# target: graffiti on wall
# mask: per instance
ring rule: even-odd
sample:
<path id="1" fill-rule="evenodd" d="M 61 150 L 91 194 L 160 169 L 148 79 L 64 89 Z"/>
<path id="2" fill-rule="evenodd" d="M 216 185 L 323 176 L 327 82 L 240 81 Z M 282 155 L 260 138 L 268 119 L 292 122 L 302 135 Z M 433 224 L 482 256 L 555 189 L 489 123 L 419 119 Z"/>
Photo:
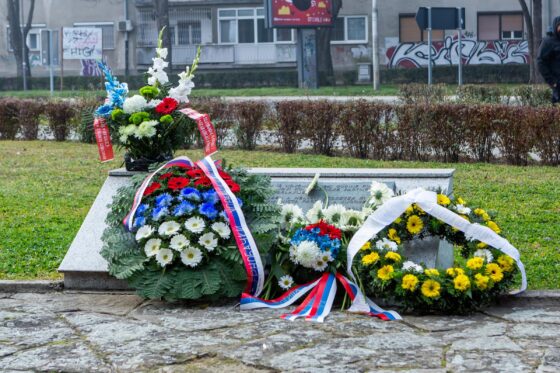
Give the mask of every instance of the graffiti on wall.
<path id="1" fill-rule="evenodd" d="M 472 39 L 467 39 L 462 41 L 462 46 L 461 57 L 463 65 L 492 64 L 526 64 L 529 60 L 528 45 L 527 41 L 520 41 L 516 40 L 508 41 L 479 41 Z M 392 67 L 415 68 L 428 65 L 429 55 L 428 43 L 421 42 L 419 43 L 401 43 L 388 47 L 386 53 L 388 67 Z M 432 42 L 432 57 L 435 65 L 448 65 L 457 64 L 459 60 L 459 51 L 457 38 L 448 36 L 443 42 Z"/>
<path id="2" fill-rule="evenodd" d="M 98 67 L 97 62 L 97 61 L 93 59 L 85 60 L 87 59 L 82 59 L 81 61 L 80 59 L 81 64 L 81 68 L 80 75 L 83 76 L 87 76 L 91 77 L 96 76 L 101 76 L 101 72 Z"/>

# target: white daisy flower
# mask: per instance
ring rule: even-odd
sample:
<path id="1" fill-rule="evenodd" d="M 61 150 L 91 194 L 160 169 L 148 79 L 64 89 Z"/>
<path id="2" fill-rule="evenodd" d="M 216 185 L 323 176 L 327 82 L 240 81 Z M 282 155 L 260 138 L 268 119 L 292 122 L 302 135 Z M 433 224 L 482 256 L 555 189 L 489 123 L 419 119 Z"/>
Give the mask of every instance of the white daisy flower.
<path id="1" fill-rule="evenodd" d="M 176 234 L 178 235 L 173 236 L 171 240 L 170 241 L 170 247 L 175 250 L 177 251 L 181 251 L 190 245 L 189 241 L 185 236 L 181 234 Z"/>
<path id="2" fill-rule="evenodd" d="M 317 271 L 322 272 L 327 268 L 328 265 L 329 264 L 320 258 L 316 260 L 313 266 L 313 269 Z"/>
<path id="3" fill-rule="evenodd" d="M 406 261 L 403 263 L 402 270 L 404 271 L 408 271 L 420 273 L 423 273 L 423 267 L 411 261 Z"/>
<path id="4" fill-rule="evenodd" d="M 295 254 L 296 259 L 297 263 L 307 268 L 313 268 L 316 263 L 317 259 L 321 253 L 320 249 L 315 242 L 309 241 L 302 241 L 297 247 Z"/>
<path id="5" fill-rule="evenodd" d="M 174 235 L 178 233 L 180 228 L 180 224 L 174 221 L 166 221 L 159 226 L 158 231 L 159 235 L 165 237 L 169 237 Z"/>
<path id="6" fill-rule="evenodd" d="M 227 224 L 222 222 L 215 222 L 217 223 L 213 223 L 211 227 L 213 231 L 217 233 L 220 237 L 224 239 L 228 239 L 229 238 L 231 234 L 231 230 Z"/>
<path id="7" fill-rule="evenodd" d="M 381 251 L 387 250 L 388 251 L 393 251 L 393 252 L 397 251 L 398 247 L 398 245 L 394 242 L 386 238 L 381 239 L 383 240 L 378 240 L 376 243 L 376 248 Z"/>
<path id="8" fill-rule="evenodd" d="M 290 226 L 303 220 L 304 215 L 303 214 L 303 210 L 298 206 L 294 204 L 283 204 L 281 210 L 281 220 L 283 224 Z"/>
<path id="9" fill-rule="evenodd" d="M 329 224 L 335 224 L 340 223 L 341 220 L 343 215 L 347 210 L 346 209 L 343 205 L 339 204 L 335 204 L 330 206 L 326 209 L 324 211 L 325 218 Z"/>
<path id="10" fill-rule="evenodd" d="M 320 173 L 316 173 L 314 176 L 314 177 L 308 186 L 305 191 L 305 194 L 308 195 L 316 188 L 320 175 Z"/>
<path id="11" fill-rule="evenodd" d="M 161 244 L 162 241 L 159 239 L 155 239 L 155 238 L 147 241 L 144 247 L 145 254 L 149 257 L 155 256 L 160 250 Z"/>
<path id="12" fill-rule="evenodd" d="M 143 109 L 147 106 L 147 102 L 145 98 L 143 96 L 139 95 L 135 95 L 133 96 L 125 99 L 124 103 L 123 104 L 123 111 L 128 114 L 131 114 L 137 112 L 143 111 Z"/>
<path id="13" fill-rule="evenodd" d="M 161 249 L 156 255 L 156 260 L 161 267 L 165 267 L 168 264 L 172 262 L 173 258 L 173 254 L 172 250 L 168 249 Z"/>
<path id="14" fill-rule="evenodd" d="M 186 229 L 193 233 L 200 233 L 204 230 L 205 226 L 205 223 L 203 219 L 199 217 L 191 217 L 186 221 L 184 225 Z"/>
<path id="15" fill-rule="evenodd" d="M 293 285 L 294 283 L 293 277 L 289 275 L 285 275 L 279 278 L 278 284 L 281 288 L 285 290 L 289 290 Z"/>
<path id="16" fill-rule="evenodd" d="M 467 215 L 471 213 L 471 209 L 462 205 L 458 204 L 457 206 L 456 204 L 456 211 L 460 214 Z"/>
<path id="17" fill-rule="evenodd" d="M 198 243 L 202 246 L 206 248 L 209 252 L 213 251 L 216 247 L 218 243 L 218 241 L 216 237 L 213 233 L 206 233 L 200 237 Z"/>
<path id="18" fill-rule="evenodd" d="M 475 251 L 473 255 L 476 257 L 481 257 L 485 259 L 487 263 L 491 263 L 493 260 L 493 255 L 491 251 L 487 249 L 479 249 Z"/>
<path id="19" fill-rule="evenodd" d="M 373 181 L 370 188 L 370 197 L 367 203 L 373 208 L 377 207 L 381 205 L 394 196 L 394 193 L 386 184 Z"/>
<path id="20" fill-rule="evenodd" d="M 333 256 L 331 251 L 323 251 L 325 252 L 321 252 L 321 253 L 319 256 L 320 260 L 321 260 L 324 262 L 328 263 L 334 260 Z"/>
<path id="21" fill-rule="evenodd" d="M 354 210 L 346 210 L 342 215 L 340 222 L 340 228 L 344 231 L 351 231 L 359 229 L 362 225 L 364 221 L 365 216 L 364 216 L 363 212 Z"/>
<path id="22" fill-rule="evenodd" d="M 202 258 L 202 254 L 201 250 L 195 247 L 190 246 L 183 250 L 180 255 L 182 263 L 190 267 L 195 267 L 201 262 Z"/>
<path id="23" fill-rule="evenodd" d="M 152 226 L 148 225 L 145 225 L 138 229 L 138 230 L 135 237 L 137 241 L 141 241 L 141 240 L 149 238 L 154 232 L 154 228 Z"/>
<path id="24" fill-rule="evenodd" d="M 316 201 L 313 205 L 311 209 L 306 213 L 306 217 L 309 222 L 311 223 L 315 223 L 324 218 L 323 205 L 321 201 Z"/>

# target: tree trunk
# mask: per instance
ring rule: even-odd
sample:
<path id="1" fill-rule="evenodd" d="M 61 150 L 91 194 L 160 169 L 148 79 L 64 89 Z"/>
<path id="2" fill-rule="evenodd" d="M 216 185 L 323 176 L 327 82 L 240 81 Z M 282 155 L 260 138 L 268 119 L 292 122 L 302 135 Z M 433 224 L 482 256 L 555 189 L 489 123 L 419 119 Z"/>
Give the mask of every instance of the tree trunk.
<path id="1" fill-rule="evenodd" d="M 533 11 L 532 15 L 533 23 L 534 45 L 533 43 L 534 51 L 534 55 L 535 61 L 538 54 L 539 48 L 542 42 L 542 37 L 543 33 L 542 28 L 542 0 L 533 0 Z M 535 67 L 534 72 L 534 77 L 532 79 L 534 83 L 543 83 L 544 81 L 542 77 Z"/>
<path id="2" fill-rule="evenodd" d="M 335 85 L 335 79 L 332 59 L 331 48 L 332 28 L 328 27 L 317 28 L 317 57 L 319 81 L 319 85 Z M 333 23 L 338 16 L 339 11 L 342 6 L 342 0 L 332 0 L 333 4 Z"/>
<path id="3" fill-rule="evenodd" d="M 158 31 L 165 27 L 162 37 L 163 47 L 168 49 L 168 56 L 167 60 L 169 63 L 169 72 L 173 71 L 172 70 L 172 53 L 171 36 L 171 32 L 169 24 L 169 0 L 153 0 L 154 4 L 155 11 Z"/>
<path id="4" fill-rule="evenodd" d="M 22 79 L 24 72 L 27 80 L 27 87 L 31 89 L 31 67 L 29 61 L 29 49 L 26 42 L 23 46 L 23 40 L 26 40 L 28 34 L 31 28 L 34 10 L 35 0 L 31 0 L 26 22 L 24 27 L 20 24 L 21 20 L 21 15 L 20 0 L 8 0 L 8 19 L 10 30 L 10 39 L 9 41 L 12 47 L 17 67 L 17 76 Z M 23 61 L 25 61 L 25 72 L 23 69 Z"/>
<path id="5" fill-rule="evenodd" d="M 27 37 L 32 26 L 32 22 L 34 10 L 35 0 L 31 0 L 26 23 L 23 29 L 23 40 L 27 40 Z M 25 71 L 27 86 L 28 89 L 32 89 L 31 76 L 31 68 L 29 58 L 29 49 L 26 42 L 24 52 L 24 59 L 26 63 L 25 66 Z"/>

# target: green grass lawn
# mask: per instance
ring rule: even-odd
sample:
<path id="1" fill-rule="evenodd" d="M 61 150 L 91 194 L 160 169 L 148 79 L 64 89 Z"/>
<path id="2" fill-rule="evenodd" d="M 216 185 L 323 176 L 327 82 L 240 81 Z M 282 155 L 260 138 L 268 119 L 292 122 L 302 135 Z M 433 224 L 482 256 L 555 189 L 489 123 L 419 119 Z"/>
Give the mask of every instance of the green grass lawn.
<path id="1" fill-rule="evenodd" d="M 121 166 L 122 155 L 117 154 L 118 160 L 103 164 L 98 162 L 96 146 L 77 143 L 1 141 L 0 149 L 0 278 L 58 278 L 56 270 L 107 175 L 107 170 Z M 469 202 L 498 212 L 497 222 L 503 227 L 508 239 L 521 251 L 529 279 L 529 287 L 535 289 L 560 288 L 560 172 L 558 168 L 537 166 L 525 167 L 485 164 L 452 164 L 409 162 L 388 162 L 298 154 L 292 155 L 272 152 L 225 150 L 218 153 L 233 165 L 268 167 L 394 167 L 456 168 L 455 193 Z M 187 151 L 189 157 L 200 158 L 200 151 Z"/>

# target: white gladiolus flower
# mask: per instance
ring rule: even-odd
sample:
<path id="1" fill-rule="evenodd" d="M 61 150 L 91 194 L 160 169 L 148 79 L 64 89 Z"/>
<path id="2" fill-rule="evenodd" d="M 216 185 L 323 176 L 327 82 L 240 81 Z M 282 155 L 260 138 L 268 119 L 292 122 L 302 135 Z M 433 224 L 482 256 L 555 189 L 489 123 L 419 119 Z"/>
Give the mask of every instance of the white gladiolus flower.
<path id="1" fill-rule="evenodd" d="M 161 58 L 162 59 L 166 59 L 168 55 L 168 49 L 166 48 L 156 48 L 156 52 L 157 56 Z"/>
<path id="2" fill-rule="evenodd" d="M 423 267 L 411 261 L 407 261 L 403 263 L 402 270 L 405 271 L 410 271 L 419 273 L 423 273 Z"/>
<path id="3" fill-rule="evenodd" d="M 177 87 L 174 87 L 169 90 L 169 97 L 176 99 L 179 102 L 185 102 L 183 103 L 189 102 L 188 96 L 190 95 L 195 85 L 190 78 L 181 79 L 181 75 L 186 73 L 179 74 L 180 79 Z"/>
<path id="4" fill-rule="evenodd" d="M 166 72 L 162 70 L 154 70 L 151 66 L 148 70 L 148 74 L 151 76 L 148 79 L 148 84 L 153 85 L 154 85 L 158 82 L 161 84 L 165 84 L 169 82 L 169 80 L 168 76 Z"/>
<path id="5" fill-rule="evenodd" d="M 135 95 L 133 96 L 125 99 L 124 103 L 123 104 L 123 111 L 128 114 L 134 114 L 132 113 L 143 111 L 143 109 L 147 106 L 147 102 L 146 100 L 143 96 L 139 95 Z"/>
<path id="6" fill-rule="evenodd" d="M 171 240 L 170 241 L 170 247 L 175 250 L 177 251 L 181 251 L 190 245 L 189 241 L 185 236 L 181 234 L 176 234 L 178 235 L 173 236 Z"/>
<path id="7" fill-rule="evenodd" d="M 139 241 L 150 237 L 154 232 L 154 228 L 149 225 L 145 225 L 138 229 L 138 230 L 135 237 L 137 241 Z"/>
<path id="8" fill-rule="evenodd" d="M 145 121 L 140 124 L 136 129 L 135 133 L 135 137 L 139 139 L 146 138 L 150 138 L 156 135 L 157 131 L 155 127 L 157 124 L 158 126 L 158 121 L 154 120 L 148 120 L 150 121 Z"/>
<path id="9" fill-rule="evenodd" d="M 160 71 L 168 67 L 169 63 L 164 60 L 163 58 L 157 57 L 156 58 L 152 58 L 153 64 L 153 70 L 156 71 Z"/>
<path id="10" fill-rule="evenodd" d="M 290 226 L 302 220 L 304 215 L 302 209 L 298 206 L 294 204 L 286 204 L 282 206 L 280 214 L 282 222 L 287 225 Z"/>
<path id="11" fill-rule="evenodd" d="M 377 207 L 381 205 L 394 196 L 394 193 L 386 184 L 373 181 L 370 188 L 370 197 L 368 202 L 371 207 Z"/>
<path id="12" fill-rule="evenodd" d="M 328 223 L 337 225 L 336 224 L 340 223 L 341 220 L 343 215 L 347 210 L 346 209 L 343 205 L 339 204 L 335 204 L 328 207 L 328 208 L 324 210 L 325 219 L 326 219 Z"/>
<path id="13" fill-rule="evenodd" d="M 305 194 L 308 195 L 316 188 L 320 175 L 320 173 L 316 173 L 314 177 L 308 186 L 305 191 Z"/>
<path id="14" fill-rule="evenodd" d="M 306 213 L 306 217 L 309 222 L 311 223 L 315 223 L 324 218 L 323 205 L 321 201 L 316 201 L 310 210 Z"/>
<path id="15" fill-rule="evenodd" d="M 287 290 L 288 290 L 293 286 L 294 282 L 293 278 L 289 275 L 285 275 L 279 278 L 278 284 L 282 289 Z"/>
<path id="16" fill-rule="evenodd" d="M 386 238 L 381 239 L 383 240 L 378 240 L 376 243 L 376 248 L 381 251 L 387 250 L 388 251 L 397 251 L 398 247 L 398 245 L 394 242 Z"/>
<path id="17" fill-rule="evenodd" d="M 184 224 L 186 229 L 193 233 L 200 233 L 204 230 L 205 226 L 205 223 L 203 219 L 199 217 L 191 217 Z"/>
<path id="18" fill-rule="evenodd" d="M 213 251 L 216 247 L 218 243 L 218 241 L 216 237 L 213 233 L 206 233 L 200 237 L 198 243 L 202 246 L 206 248 L 209 252 Z"/>
<path id="19" fill-rule="evenodd" d="M 456 204 L 456 211 L 460 214 L 467 215 L 471 213 L 471 209 L 462 205 L 458 204 L 457 206 Z"/>
<path id="20" fill-rule="evenodd" d="M 181 257 L 181 261 L 187 266 L 191 267 L 195 267 L 201 262 L 202 258 L 202 254 L 201 250 L 195 247 L 187 247 L 186 249 L 182 251 L 180 255 Z"/>
<path id="21" fill-rule="evenodd" d="M 485 259 L 487 263 L 491 263 L 493 260 L 494 259 L 491 251 L 487 249 L 478 249 L 480 250 L 476 250 L 473 255 L 476 257 L 480 257 Z"/>
<path id="22" fill-rule="evenodd" d="M 146 242 L 144 249 L 146 256 L 150 257 L 155 256 L 160 250 L 162 240 L 158 239 L 151 239 Z"/>
<path id="23" fill-rule="evenodd" d="M 222 222 L 215 222 L 217 223 L 213 223 L 211 227 L 213 231 L 217 233 L 220 237 L 224 239 L 228 239 L 230 237 L 231 231 L 231 230 L 228 225 Z"/>
<path id="24" fill-rule="evenodd" d="M 159 235 L 165 237 L 169 237 L 178 233 L 180 228 L 180 224 L 174 221 L 167 221 L 163 223 L 159 227 L 158 231 Z"/>
<path id="25" fill-rule="evenodd" d="M 302 241 L 297 247 L 295 254 L 296 259 L 297 263 L 305 267 L 310 268 L 314 267 L 318 258 L 321 253 L 320 249 L 315 242 L 309 241 Z"/>
<path id="26" fill-rule="evenodd" d="M 172 262 L 173 258 L 173 252 L 169 249 L 161 249 L 156 255 L 156 260 L 161 267 L 165 267 L 168 264 Z"/>
<path id="27" fill-rule="evenodd" d="M 162 100 L 156 99 L 152 99 L 147 103 L 147 107 L 152 108 L 154 108 L 162 102 Z"/>

